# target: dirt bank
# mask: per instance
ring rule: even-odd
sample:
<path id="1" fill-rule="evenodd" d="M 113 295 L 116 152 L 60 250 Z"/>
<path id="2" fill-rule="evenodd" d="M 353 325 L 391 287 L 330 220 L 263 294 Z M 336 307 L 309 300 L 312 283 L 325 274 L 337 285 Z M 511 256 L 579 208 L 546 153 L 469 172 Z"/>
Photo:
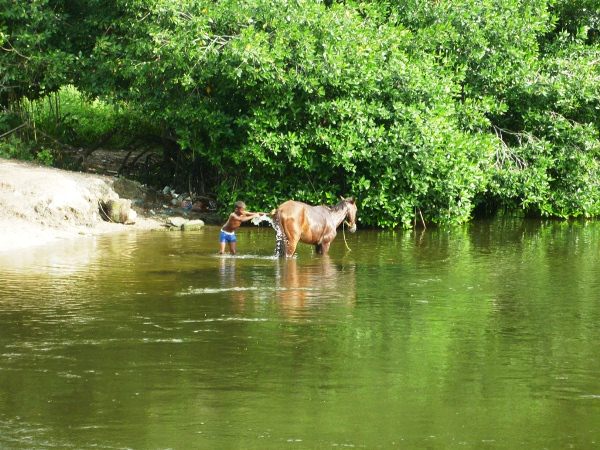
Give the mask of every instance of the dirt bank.
<path id="1" fill-rule="evenodd" d="M 125 190 L 136 196 L 145 196 L 142 187 L 133 183 L 125 183 L 113 177 L 59 170 L 11 160 L 0 159 L 0 252 L 6 252 L 45 244 L 62 239 L 71 239 L 83 235 L 91 235 L 140 230 L 164 229 L 165 218 L 160 216 L 152 217 L 143 203 L 144 199 L 136 199 L 138 218 L 135 224 L 127 225 L 105 222 L 100 216 L 98 206 L 99 202 L 120 197 L 117 192 Z M 122 194 L 120 198 L 132 198 Z"/>

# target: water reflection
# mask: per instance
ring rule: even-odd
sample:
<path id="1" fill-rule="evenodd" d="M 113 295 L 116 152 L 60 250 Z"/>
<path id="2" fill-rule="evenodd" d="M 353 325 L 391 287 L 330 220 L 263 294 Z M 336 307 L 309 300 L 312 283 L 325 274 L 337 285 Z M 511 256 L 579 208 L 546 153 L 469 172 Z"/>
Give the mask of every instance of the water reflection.
<path id="1" fill-rule="evenodd" d="M 77 241 L 76 245 L 22 253 L 0 263 L 0 447 L 203 448 L 284 448 L 299 442 L 298 447 L 415 448 L 594 448 L 600 440 L 597 416 L 600 394 L 598 344 L 600 337 L 599 224 L 484 222 L 452 231 L 432 229 L 422 233 L 360 231 L 352 238 L 350 255 L 336 247 L 328 257 L 313 257 L 308 248 L 295 259 L 272 259 L 273 231 L 245 230 L 244 242 L 255 254 L 217 258 L 214 247 L 218 227 L 203 234 L 171 233 L 124 235 Z"/>
<path id="2" fill-rule="evenodd" d="M 228 298 L 233 306 L 233 312 L 239 314 L 247 312 L 247 301 L 252 302 L 254 309 L 263 302 L 270 302 L 288 319 L 308 317 L 325 308 L 339 306 L 352 307 L 356 301 L 356 270 L 354 262 L 345 263 L 337 262 L 328 256 L 322 256 L 311 258 L 256 258 L 255 262 L 249 257 L 227 257 L 219 257 L 218 266 L 218 287 L 193 288 L 180 295 L 198 295 L 215 294 Z M 253 277 L 248 277 L 249 265 L 254 271 Z M 263 265 L 256 265 L 259 260 Z"/>
<path id="3" fill-rule="evenodd" d="M 277 285 L 276 298 L 280 309 L 287 317 L 301 317 L 306 315 L 307 309 L 316 308 L 321 308 L 328 303 L 336 302 L 348 306 L 354 305 L 356 298 L 356 277 L 354 263 L 344 267 L 336 265 L 328 255 L 314 258 L 307 263 L 303 263 L 297 257 L 278 260 L 277 275 L 276 279 Z"/>
<path id="4" fill-rule="evenodd" d="M 219 282 L 220 286 L 224 288 L 230 287 L 236 285 L 236 263 L 237 259 L 234 257 L 228 257 L 224 255 L 219 258 Z"/>
<path id="5" fill-rule="evenodd" d="M 98 259 L 99 255 L 98 240 L 97 236 L 88 238 L 65 240 L 42 247 L 9 252 L 0 253 L 0 266 L 4 272 L 12 272 L 16 274 L 45 275 L 49 278 L 60 277 L 67 277 L 84 270 Z"/>
<path id="6" fill-rule="evenodd" d="M 239 258 L 234 256 L 221 255 L 219 258 L 219 286 L 222 292 L 227 294 L 232 302 L 233 313 L 242 314 L 245 310 L 245 304 L 249 297 L 248 296 L 250 291 L 258 290 L 259 288 L 255 286 L 247 286 L 247 280 L 243 280 L 243 276 L 238 269 L 237 265 Z"/>

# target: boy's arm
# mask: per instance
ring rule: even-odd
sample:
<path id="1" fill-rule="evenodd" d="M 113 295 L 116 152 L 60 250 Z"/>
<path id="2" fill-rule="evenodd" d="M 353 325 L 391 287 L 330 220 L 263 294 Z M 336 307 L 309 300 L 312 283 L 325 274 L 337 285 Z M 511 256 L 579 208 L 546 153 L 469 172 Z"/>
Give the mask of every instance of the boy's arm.
<path id="1" fill-rule="evenodd" d="M 235 214 L 237 213 L 232 213 L 231 216 L 238 220 L 242 222 L 246 222 L 250 220 L 255 217 L 259 216 L 260 214 L 259 213 L 249 212 L 244 212 L 240 215 Z"/>
<path id="2" fill-rule="evenodd" d="M 255 212 L 251 212 L 247 211 L 243 213 L 247 218 L 246 220 L 249 220 L 255 217 L 257 217 L 264 214 L 264 213 Z"/>

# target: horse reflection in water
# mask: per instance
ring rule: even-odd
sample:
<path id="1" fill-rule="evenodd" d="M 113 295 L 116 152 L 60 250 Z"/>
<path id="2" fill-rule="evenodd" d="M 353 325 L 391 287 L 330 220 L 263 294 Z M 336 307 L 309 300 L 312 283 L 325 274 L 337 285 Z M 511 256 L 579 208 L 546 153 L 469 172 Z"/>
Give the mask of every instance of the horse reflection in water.
<path id="1" fill-rule="evenodd" d="M 317 254 L 327 254 L 331 243 L 337 235 L 337 228 L 346 220 L 351 233 L 356 232 L 356 219 L 357 207 L 353 198 L 347 198 L 332 206 L 311 206 L 301 202 L 290 200 L 283 203 L 273 212 L 273 225 L 277 234 L 277 245 L 276 252 L 278 256 L 292 257 L 295 253 L 298 242 L 314 245 Z"/>
<path id="2" fill-rule="evenodd" d="M 279 308 L 285 316 L 298 318 L 313 313 L 313 309 L 327 307 L 334 305 L 349 307 L 353 307 L 356 300 L 355 268 L 353 264 L 343 266 L 334 264 L 330 258 L 326 255 L 321 258 L 317 258 L 301 263 L 297 258 L 281 260 L 278 267 L 278 274 L 276 296 Z"/>

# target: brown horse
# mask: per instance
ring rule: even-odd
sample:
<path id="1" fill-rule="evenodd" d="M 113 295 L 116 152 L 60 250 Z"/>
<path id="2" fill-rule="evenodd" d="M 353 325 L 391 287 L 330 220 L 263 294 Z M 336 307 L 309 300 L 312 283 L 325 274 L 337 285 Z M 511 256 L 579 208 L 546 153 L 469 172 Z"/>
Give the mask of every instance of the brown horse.
<path id="1" fill-rule="evenodd" d="M 327 254 L 331 243 L 337 234 L 336 228 L 347 218 L 350 233 L 356 232 L 356 218 L 357 208 L 353 198 L 347 198 L 332 206 L 313 206 L 300 202 L 291 200 L 283 203 L 275 210 L 273 217 L 276 229 L 279 227 L 278 235 L 282 232 L 285 240 L 285 255 L 289 257 L 293 256 L 299 242 L 315 245 L 316 252 L 320 254 Z M 277 249 L 279 255 L 283 256 L 281 250 Z"/>

